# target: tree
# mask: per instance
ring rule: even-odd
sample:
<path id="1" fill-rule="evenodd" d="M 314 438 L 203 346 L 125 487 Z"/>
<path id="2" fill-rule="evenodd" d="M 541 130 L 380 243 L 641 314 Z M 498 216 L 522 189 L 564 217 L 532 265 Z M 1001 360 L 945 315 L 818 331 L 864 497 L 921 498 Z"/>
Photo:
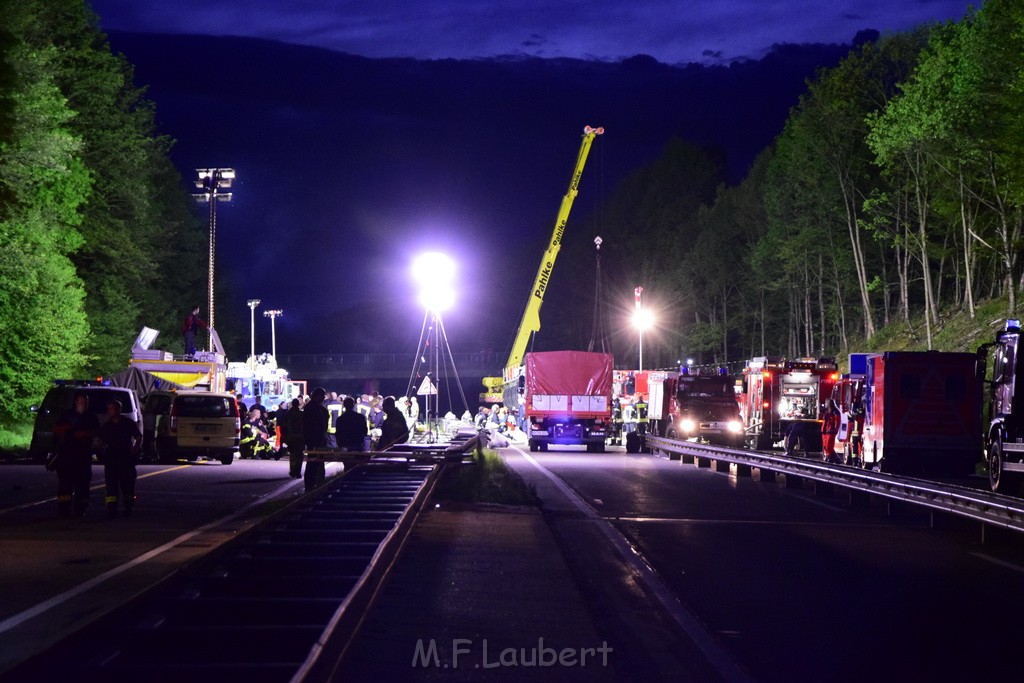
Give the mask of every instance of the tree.
<path id="1" fill-rule="evenodd" d="M 0 237 L 6 247 L 0 253 L 0 357 L 6 359 L 0 365 L 0 426 L 6 427 L 24 420 L 30 404 L 40 399 L 53 377 L 75 377 L 86 362 L 81 350 L 89 331 L 83 311 L 84 290 L 69 256 L 82 243 L 80 209 L 89 196 L 91 179 L 77 156 L 82 141 L 68 128 L 73 115 L 50 74 L 56 54 L 53 49 L 34 49 L 19 39 L 19 33 L 32 18 L 21 3 L 5 0 L 0 3 L 6 22 L 0 37 L 2 56 L 0 71 L 0 181 Z"/>

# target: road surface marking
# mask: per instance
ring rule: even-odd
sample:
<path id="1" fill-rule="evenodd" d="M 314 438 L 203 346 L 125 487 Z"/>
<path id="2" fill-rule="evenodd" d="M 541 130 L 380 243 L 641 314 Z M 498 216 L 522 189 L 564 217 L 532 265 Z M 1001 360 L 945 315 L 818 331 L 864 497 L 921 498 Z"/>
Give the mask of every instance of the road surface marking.
<path id="1" fill-rule="evenodd" d="M 56 502 L 57 497 L 51 497 L 0 510 L 0 514 L 28 508 L 44 504 Z M 138 476 L 137 479 L 141 479 L 192 466 L 190 465 L 182 465 L 163 470 L 159 470 Z M 90 491 L 105 489 L 105 482 L 90 485 Z"/>
<path id="2" fill-rule="evenodd" d="M 603 518 L 560 478 L 519 447 L 511 446 L 515 450 L 552 482 L 586 518 L 594 522 L 615 547 L 623 559 L 646 586 L 649 591 L 687 634 L 725 681 L 736 683 L 750 683 L 752 680 L 736 661 L 701 624 L 697 617 L 684 606 L 640 555 L 614 526 Z"/>
<path id="3" fill-rule="evenodd" d="M 0 633 L 4 633 L 45 612 L 73 598 L 83 594 L 110 579 L 167 551 L 192 539 L 197 536 L 245 514 L 252 509 L 283 493 L 288 489 L 302 483 L 302 479 L 295 479 L 285 483 L 273 491 L 267 493 L 240 509 L 221 518 L 180 536 L 165 544 L 147 552 L 125 563 L 19 613 L 0 622 Z"/>

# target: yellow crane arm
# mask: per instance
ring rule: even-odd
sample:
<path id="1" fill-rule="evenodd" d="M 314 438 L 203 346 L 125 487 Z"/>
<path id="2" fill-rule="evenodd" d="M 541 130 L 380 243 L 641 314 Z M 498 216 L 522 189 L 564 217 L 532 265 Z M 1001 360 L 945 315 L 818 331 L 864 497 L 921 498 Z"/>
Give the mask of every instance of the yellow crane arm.
<path id="1" fill-rule="evenodd" d="M 553 234 L 541 261 L 520 325 L 507 362 L 506 367 L 516 367 L 521 364 L 531 335 L 541 328 L 539 314 L 555 261 L 560 250 L 564 231 L 574 200 L 577 194 L 580 180 L 594 138 L 604 132 L 604 128 L 594 128 L 587 126 L 584 131 L 576 163 L 567 193 L 563 197 L 557 216 Z"/>
<path id="2" fill-rule="evenodd" d="M 540 329 L 540 319 L 539 314 L 557 255 L 560 250 L 564 231 L 574 200 L 578 192 L 579 183 L 594 138 L 604 133 L 604 128 L 585 126 L 576 163 L 567 192 L 563 198 L 557 215 L 554 230 L 547 248 L 543 256 L 532 288 L 529 295 L 524 313 L 505 368 L 515 368 L 521 364 L 531 335 Z M 484 384 L 491 392 L 499 390 L 503 381 L 503 377 L 490 377 L 482 379 Z"/>

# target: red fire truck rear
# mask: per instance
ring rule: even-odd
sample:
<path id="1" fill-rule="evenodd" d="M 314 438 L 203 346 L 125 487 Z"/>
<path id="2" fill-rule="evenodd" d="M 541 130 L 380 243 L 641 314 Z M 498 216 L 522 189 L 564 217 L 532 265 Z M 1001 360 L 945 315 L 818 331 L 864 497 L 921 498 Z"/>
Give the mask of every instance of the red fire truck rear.
<path id="1" fill-rule="evenodd" d="M 833 386 L 839 377 L 837 364 L 833 358 L 810 358 L 758 357 L 748 361 L 744 371 L 743 392 L 738 398 L 744 422 L 747 442 L 754 448 L 764 450 L 771 448 L 790 434 L 799 433 L 803 439 L 802 450 L 809 452 L 821 452 L 820 428 L 824 402 L 831 397 Z"/>
<path id="2" fill-rule="evenodd" d="M 865 418 L 863 444 L 864 463 L 866 467 L 878 466 L 882 471 L 907 474 L 926 474 L 950 476 L 965 475 L 974 471 L 974 465 L 982 459 L 981 419 L 982 399 L 981 385 L 977 380 L 978 356 L 972 353 L 926 351 L 922 352 L 885 352 L 868 358 L 864 389 Z"/>

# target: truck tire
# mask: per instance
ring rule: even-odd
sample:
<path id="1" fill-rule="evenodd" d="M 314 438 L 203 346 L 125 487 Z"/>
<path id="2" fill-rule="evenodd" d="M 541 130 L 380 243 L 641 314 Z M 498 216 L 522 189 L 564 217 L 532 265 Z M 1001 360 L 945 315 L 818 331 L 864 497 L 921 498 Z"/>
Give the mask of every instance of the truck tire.
<path id="1" fill-rule="evenodd" d="M 225 465 L 229 465 L 233 463 L 234 457 L 234 453 L 229 451 L 230 452 L 225 453 L 221 455 L 220 460 L 221 464 Z"/>
<path id="2" fill-rule="evenodd" d="M 528 445 L 529 449 L 531 452 L 535 452 L 538 450 L 538 446 L 537 442 L 533 439 L 529 439 L 528 441 Z"/>
<path id="3" fill-rule="evenodd" d="M 1017 473 L 1006 472 L 1004 468 L 1005 456 L 1000 439 L 996 438 L 991 444 L 988 451 L 988 463 L 990 487 L 993 492 L 1007 494 L 1016 493 L 1020 485 L 1020 479 Z"/>

